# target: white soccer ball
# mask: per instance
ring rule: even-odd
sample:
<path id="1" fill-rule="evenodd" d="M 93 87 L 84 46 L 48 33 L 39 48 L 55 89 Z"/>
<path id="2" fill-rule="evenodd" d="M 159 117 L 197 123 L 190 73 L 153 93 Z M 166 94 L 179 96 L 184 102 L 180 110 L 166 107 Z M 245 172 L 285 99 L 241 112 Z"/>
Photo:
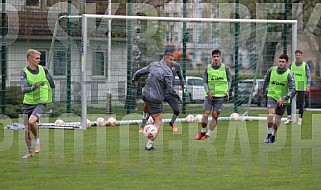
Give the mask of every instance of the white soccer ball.
<path id="1" fill-rule="evenodd" d="M 198 122 L 202 122 L 202 119 L 203 115 L 201 114 L 199 114 L 195 116 L 195 121 Z"/>
<path id="2" fill-rule="evenodd" d="M 154 121 L 152 117 L 150 116 L 148 119 L 149 124 L 150 123 L 154 123 Z"/>
<path id="3" fill-rule="evenodd" d="M 110 126 L 116 126 L 116 119 L 113 117 L 109 117 L 107 120 L 107 125 Z"/>
<path id="4" fill-rule="evenodd" d="M 87 128 L 91 127 L 91 122 L 88 118 L 86 121 L 86 124 Z"/>
<path id="5" fill-rule="evenodd" d="M 100 117 L 99 116 L 96 120 L 97 127 L 98 126 L 105 126 L 106 124 L 106 122 L 104 118 Z"/>
<path id="6" fill-rule="evenodd" d="M 153 125 L 149 124 L 151 125 L 146 125 L 144 128 L 143 132 L 144 136 L 148 138 L 148 139 L 152 139 L 156 137 L 158 132 L 158 130 L 156 126 L 154 125 Z"/>
<path id="7" fill-rule="evenodd" d="M 240 120 L 240 117 L 238 113 L 232 113 L 230 116 L 230 120 L 232 121 L 236 121 Z"/>
<path id="8" fill-rule="evenodd" d="M 61 127 L 65 125 L 64 121 L 60 119 L 58 119 L 55 121 L 55 125 L 59 127 Z"/>
<path id="9" fill-rule="evenodd" d="M 194 115 L 190 114 L 186 116 L 186 122 L 190 123 L 194 122 L 195 118 Z"/>

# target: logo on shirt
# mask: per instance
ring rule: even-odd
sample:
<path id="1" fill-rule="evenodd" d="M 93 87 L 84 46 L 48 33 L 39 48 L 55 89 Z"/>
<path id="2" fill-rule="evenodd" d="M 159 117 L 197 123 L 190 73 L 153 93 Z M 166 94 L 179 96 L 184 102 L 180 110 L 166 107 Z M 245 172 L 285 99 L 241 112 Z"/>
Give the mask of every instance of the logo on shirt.
<path id="1" fill-rule="evenodd" d="M 209 80 L 224 80 L 224 78 L 222 77 L 213 77 Z"/>
<path id="2" fill-rule="evenodd" d="M 286 86 L 284 85 L 286 84 L 282 83 L 276 81 L 272 81 L 271 83 L 272 85 L 281 86 Z"/>

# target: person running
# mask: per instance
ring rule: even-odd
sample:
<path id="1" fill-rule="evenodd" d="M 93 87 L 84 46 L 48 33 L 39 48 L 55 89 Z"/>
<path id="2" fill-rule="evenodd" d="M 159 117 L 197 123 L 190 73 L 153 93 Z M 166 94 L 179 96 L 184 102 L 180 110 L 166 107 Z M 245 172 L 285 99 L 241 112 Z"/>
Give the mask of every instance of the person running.
<path id="1" fill-rule="evenodd" d="M 144 102 L 144 111 L 149 114 L 150 114 L 154 121 L 154 124 L 157 128 L 159 133 L 162 123 L 163 106 L 162 104 L 165 98 L 165 93 L 167 92 L 171 94 L 175 98 L 179 99 L 178 94 L 174 91 L 172 81 L 173 83 L 173 76 L 171 68 L 174 60 L 173 57 L 173 52 L 166 50 L 161 61 L 151 63 L 151 64 L 135 72 L 132 79 L 132 83 L 135 84 L 139 79 L 141 77 L 148 74 L 148 78 L 144 87 L 142 91 L 142 98 Z M 157 133 L 156 137 L 149 139 L 145 147 L 146 151 L 154 150 L 153 144 L 158 134 Z"/>
<path id="2" fill-rule="evenodd" d="M 295 54 L 295 58 L 296 60 L 292 62 L 289 66 L 289 68 L 294 75 L 296 89 L 297 95 L 299 112 L 298 125 L 302 125 L 302 120 L 304 112 L 305 100 L 305 96 L 307 91 L 308 93 L 310 89 L 311 78 L 311 74 L 310 69 L 308 65 L 303 59 L 302 55 L 302 51 L 296 49 Z M 292 112 L 291 106 L 292 102 L 292 98 L 288 107 L 287 105 L 287 116 L 288 114 L 286 121 L 283 123 L 287 124 L 291 122 L 292 120 L 292 116 L 291 118 Z"/>
<path id="3" fill-rule="evenodd" d="M 232 80 L 232 76 L 229 67 L 222 63 L 221 62 L 221 51 L 217 49 L 212 51 L 212 63 L 208 65 L 205 69 L 203 76 L 203 81 L 205 92 L 204 108 L 203 112 L 201 132 L 196 136 L 196 140 L 201 140 L 203 136 L 205 140 L 209 140 L 212 133 L 218 123 L 218 119 L 225 96 L 229 100 L 229 90 L 231 86 Z M 206 134 L 206 129 L 208 122 L 208 118 L 211 112 L 212 110 L 212 120 L 210 123 L 208 130 Z"/>
<path id="4" fill-rule="evenodd" d="M 27 65 L 20 73 L 21 89 L 24 94 L 23 105 L 23 115 L 25 130 L 25 141 L 28 149 L 26 155 L 22 158 L 30 158 L 36 153 L 40 153 L 40 142 L 37 122 L 40 116 L 45 110 L 47 104 L 52 102 L 52 90 L 55 86 L 54 81 L 49 71 L 46 67 L 40 65 L 40 57 L 41 53 L 38 51 L 30 48 L 27 52 L 28 67 Z M 30 131 L 33 133 L 35 140 L 35 147 L 33 151 L 32 145 Z"/>
<path id="5" fill-rule="evenodd" d="M 265 143 L 275 143 L 275 137 L 278 129 L 280 125 L 282 116 L 284 113 L 287 106 L 290 102 L 290 99 L 294 96 L 295 92 L 295 83 L 293 73 L 286 67 L 289 57 L 285 54 L 281 54 L 278 59 L 278 66 L 274 66 L 268 69 L 264 79 L 264 83 L 262 87 L 262 92 L 261 97 L 264 97 L 267 91 L 267 110 L 268 114 L 267 119 L 267 135 L 265 139 Z M 268 92 L 266 89 L 268 88 Z"/>

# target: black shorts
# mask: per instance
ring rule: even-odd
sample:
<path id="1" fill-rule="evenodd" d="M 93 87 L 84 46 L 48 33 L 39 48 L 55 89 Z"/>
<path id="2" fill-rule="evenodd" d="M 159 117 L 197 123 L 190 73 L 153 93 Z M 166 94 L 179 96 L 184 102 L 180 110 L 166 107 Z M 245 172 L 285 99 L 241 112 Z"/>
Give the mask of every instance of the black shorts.
<path id="1" fill-rule="evenodd" d="M 44 111 L 46 107 L 46 105 L 44 104 L 39 104 L 33 105 L 27 104 L 23 104 L 23 113 L 24 125 L 27 125 L 30 117 L 31 115 L 35 116 L 39 121 L 39 118 Z"/>
<path id="2" fill-rule="evenodd" d="M 212 101 L 210 101 L 208 100 L 208 96 L 206 96 L 204 102 L 204 109 L 203 111 L 213 110 L 212 109 L 216 112 L 219 113 L 221 112 L 222 105 L 224 101 L 224 97 L 213 97 Z"/>
<path id="3" fill-rule="evenodd" d="M 163 107 L 162 103 L 156 103 L 151 101 L 146 98 L 147 97 L 142 96 L 143 101 L 147 103 L 149 107 L 149 111 L 147 111 L 151 114 L 150 115 L 161 113 L 163 113 Z"/>
<path id="4" fill-rule="evenodd" d="M 283 106 L 278 106 L 277 104 L 277 100 L 274 99 L 270 97 L 268 97 L 267 104 L 267 108 L 270 109 L 275 109 L 275 114 L 281 116 L 283 116 L 284 113 L 288 104 L 284 104 Z"/>

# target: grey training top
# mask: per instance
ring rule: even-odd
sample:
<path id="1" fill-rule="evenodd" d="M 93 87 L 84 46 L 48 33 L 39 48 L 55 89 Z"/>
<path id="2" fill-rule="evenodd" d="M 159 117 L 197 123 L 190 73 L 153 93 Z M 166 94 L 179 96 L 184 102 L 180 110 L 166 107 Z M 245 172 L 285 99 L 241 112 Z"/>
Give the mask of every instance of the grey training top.
<path id="1" fill-rule="evenodd" d="M 28 86 L 27 79 L 27 75 L 23 69 L 20 73 L 20 77 L 21 89 L 23 93 L 27 93 L 33 91 L 35 89 L 35 85 L 31 86 Z M 47 68 L 43 66 L 46 76 L 46 77 L 49 82 L 49 84 L 52 89 L 55 88 L 55 84 L 53 79 L 50 73 Z M 39 73 L 39 69 L 38 66 L 36 70 L 34 70 L 30 69 L 28 65 L 27 68 L 31 73 L 36 75 L 37 74 Z"/>
<path id="2" fill-rule="evenodd" d="M 173 88 L 173 74 L 171 69 L 169 68 L 164 60 L 162 60 L 158 62 L 154 62 L 147 66 L 139 70 L 134 73 L 132 81 L 138 81 L 138 79 L 144 75 L 148 74 L 148 78 L 144 87 L 143 86 L 142 95 L 151 101 L 155 103 L 162 103 L 164 99 L 166 90 L 168 90 L 166 91 L 174 96 L 174 97 L 179 98 L 179 97 L 176 93 Z"/>
<path id="3" fill-rule="evenodd" d="M 294 96 L 296 92 L 295 88 L 295 84 L 294 77 L 292 72 L 289 72 L 287 79 L 288 79 L 288 84 L 289 90 L 287 94 L 282 97 L 282 100 L 285 101 Z M 266 74 L 264 78 L 264 83 L 262 87 L 262 90 L 263 94 L 266 94 L 267 88 L 269 84 L 271 75 L 271 70 L 272 72 L 273 67 L 272 67 L 268 69 Z M 286 72 L 288 68 L 282 68 L 282 69 L 278 67 L 277 69 L 277 73 L 281 75 L 282 74 Z"/>
<path id="4" fill-rule="evenodd" d="M 203 83 L 206 94 L 207 93 L 209 92 L 208 82 L 208 78 L 207 67 L 206 67 L 204 72 L 203 75 Z M 231 87 L 232 81 L 232 77 L 229 67 L 225 65 L 226 74 L 228 82 L 228 91 L 227 89 L 228 93 Z M 220 66 L 214 66 L 216 65 L 212 64 L 211 65 L 214 70 L 218 70 L 220 68 L 222 64 L 218 65 Z"/>
<path id="5" fill-rule="evenodd" d="M 306 74 L 307 80 L 307 87 L 310 88 L 311 78 L 311 72 L 308 64 L 306 62 L 305 67 Z M 299 67 L 303 64 L 303 61 L 299 62 L 295 62 L 295 64 L 298 68 Z M 291 67 L 292 63 L 291 63 L 288 68 L 291 69 Z"/>
<path id="6" fill-rule="evenodd" d="M 174 84 L 174 83 L 176 75 L 176 73 L 179 78 L 180 80 L 180 84 L 182 85 L 183 88 L 185 85 L 185 80 L 182 73 L 181 65 L 179 63 L 175 62 L 174 62 L 171 69 L 173 73 L 173 86 Z"/>

